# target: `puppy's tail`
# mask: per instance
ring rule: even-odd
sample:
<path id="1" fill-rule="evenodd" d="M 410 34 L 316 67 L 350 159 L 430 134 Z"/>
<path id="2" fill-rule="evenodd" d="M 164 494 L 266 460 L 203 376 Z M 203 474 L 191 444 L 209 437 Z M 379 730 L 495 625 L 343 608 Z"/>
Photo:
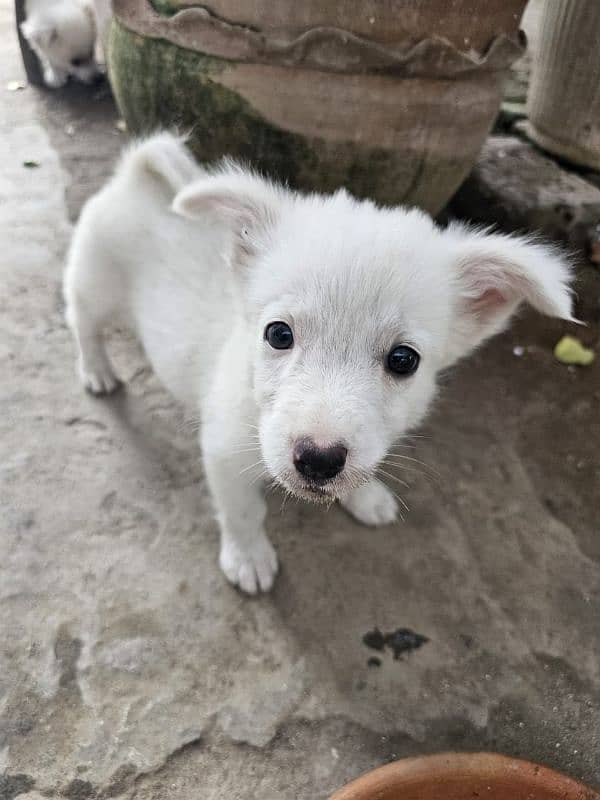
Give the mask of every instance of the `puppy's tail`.
<path id="1" fill-rule="evenodd" d="M 140 177 L 145 174 L 157 178 L 165 184 L 173 195 L 177 193 L 192 180 L 203 172 L 192 156 L 185 144 L 185 139 L 168 132 L 161 132 L 133 144 L 124 155 L 122 163 L 122 171 L 130 174 L 135 173 L 135 177 Z"/>

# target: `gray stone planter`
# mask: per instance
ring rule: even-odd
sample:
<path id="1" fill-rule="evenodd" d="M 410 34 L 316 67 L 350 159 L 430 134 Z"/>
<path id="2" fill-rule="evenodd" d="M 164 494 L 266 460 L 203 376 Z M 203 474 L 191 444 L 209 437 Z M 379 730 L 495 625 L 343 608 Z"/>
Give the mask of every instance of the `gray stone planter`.
<path id="1" fill-rule="evenodd" d="M 341 186 L 384 203 L 406 202 L 438 213 L 470 169 L 498 111 L 501 75 L 523 48 L 517 27 L 525 0 L 464 0 L 450 5 L 443 0 L 412 2 L 410 14 L 399 0 L 385 4 L 371 0 L 351 5 L 334 1 L 298 3 L 288 0 L 274 4 L 259 0 L 250 5 L 239 0 L 218 0 L 205 7 L 186 5 L 181 0 L 155 7 L 146 0 L 117 0 L 109 45 L 109 70 L 116 99 L 131 131 L 142 132 L 169 125 L 191 131 L 191 147 L 202 161 L 228 154 L 251 161 L 265 172 L 305 189 L 331 190 Z"/>
<path id="2" fill-rule="evenodd" d="M 528 134 L 538 145 L 552 153 L 580 165 L 600 170 L 600 0 L 546 0 L 543 6 L 538 50 L 534 61 L 528 99 Z"/>

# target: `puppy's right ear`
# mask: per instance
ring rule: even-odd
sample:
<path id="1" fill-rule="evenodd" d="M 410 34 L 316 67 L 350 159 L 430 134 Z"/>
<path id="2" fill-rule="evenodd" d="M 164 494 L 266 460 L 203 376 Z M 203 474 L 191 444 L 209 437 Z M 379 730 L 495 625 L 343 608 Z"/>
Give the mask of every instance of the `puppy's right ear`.
<path id="1" fill-rule="evenodd" d="M 29 43 L 42 49 L 46 48 L 54 42 L 58 37 L 58 30 L 53 26 L 49 26 L 38 22 L 34 19 L 28 19 L 21 23 L 20 28 L 22 34 Z"/>
<path id="2" fill-rule="evenodd" d="M 557 248 L 534 241 L 530 238 L 472 230 L 459 224 L 451 224 L 442 234 L 446 249 L 451 256 L 451 268 L 455 292 L 452 331 L 448 341 L 448 351 L 451 362 L 465 355 L 491 336 L 503 330 L 520 305 L 526 302 L 541 313 L 575 322 L 572 313 L 571 267 L 568 259 Z"/>
<path id="3" fill-rule="evenodd" d="M 193 183 L 177 194 L 171 207 L 175 213 L 190 219 L 205 219 L 211 216 L 219 220 L 232 230 L 234 244 L 234 260 L 239 261 L 255 255 L 258 251 L 266 246 L 269 233 L 276 224 L 285 195 L 285 190 L 278 188 L 268 181 L 253 174 L 236 169 L 235 171 L 208 176 Z"/>

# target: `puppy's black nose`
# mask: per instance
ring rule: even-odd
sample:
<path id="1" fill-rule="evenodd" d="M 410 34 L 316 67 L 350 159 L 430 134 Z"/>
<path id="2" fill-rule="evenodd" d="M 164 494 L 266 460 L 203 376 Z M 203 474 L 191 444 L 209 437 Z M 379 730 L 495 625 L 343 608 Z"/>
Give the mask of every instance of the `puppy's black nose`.
<path id="1" fill-rule="evenodd" d="M 341 472 L 346 462 L 347 448 L 340 444 L 333 445 L 324 448 L 318 447 L 311 439 L 303 439 L 295 445 L 293 453 L 294 466 L 302 476 L 315 483 L 323 483 L 333 478 Z"/>

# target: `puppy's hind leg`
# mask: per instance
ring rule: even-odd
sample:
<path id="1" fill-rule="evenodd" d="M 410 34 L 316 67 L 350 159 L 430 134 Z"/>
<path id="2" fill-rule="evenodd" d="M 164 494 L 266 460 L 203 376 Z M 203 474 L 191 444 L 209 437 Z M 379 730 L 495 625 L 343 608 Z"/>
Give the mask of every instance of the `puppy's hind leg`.
<path id="1" fill-rule="evenodd" d="M 65 276 L 64 292 L 66 301 L 66 320 L 74 335 L 79 350 L 78 369 L 80 378 L 85 388 L 94 395 L 111 394 L 122 384 L 113 369 L 106 352 L 103 336 L 103 329 L 115 310 L 111 301 L 111 293 L 104 284 L 103 276 L 95 275 L 93 269 L 98 266 L 71 257 Z"/>
<path id="2" fill-rule="evenodd" d="M 78 346 L 79 352 L 78 369 L 80 378 L 84 386 L 91 394 L 98 395 L 109 394 L 115 391 L 121 385 L 121 381 L 116 375 L 106 353 L 102 332 L 102 321 L 97 319 L 94 314 L 76 301 L 68 306 L 67 313 L 67 320 L 72 330 Z"/>

